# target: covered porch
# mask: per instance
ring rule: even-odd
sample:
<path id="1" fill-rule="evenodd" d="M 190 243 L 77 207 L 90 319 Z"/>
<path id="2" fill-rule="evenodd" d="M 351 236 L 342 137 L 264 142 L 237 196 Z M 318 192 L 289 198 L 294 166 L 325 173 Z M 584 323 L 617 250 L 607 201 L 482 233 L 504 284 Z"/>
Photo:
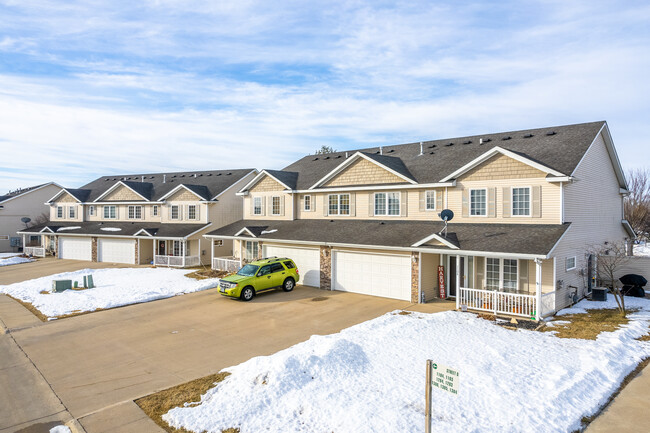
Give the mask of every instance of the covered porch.
<path id="1" fill-rule="evenodd" d="M 47 246 L 45 242 L 45 236 L 38 234 L 29 234 L 23 233 L 22 236 L 23 254 L 34 257 L 46 257 Z"/>
<path id="2" fill-rule="evenodd" d="M 258 260 L 261 256 L 261 242 L 255 241 L 245 241 L 226 239 L 222 239 L 210 237 L 211 247 L 212 269 L 228 272 L 236 272 L 245 264 L 251 261 Z M 225 246 L 230 244 L 230 247 Z"/>
<path id="3" fill-rule="evenodd" d="M 433 254 L 421 253 L 420 263 L 421 301 L 429 301 L 435 298 L 455 298 L 457 309 L 478 311 L 522 317 L 538 320 L 556 311 L 554 275 L 554 259 L 521 258 L 504 254 L 488 256 L 453 254 Z"/>
<path id="4" fill-rule="evenodd" d="M 193 242 L 186 239 L 162 239 L 158 238 L 152 240 L 153 262 L 153 266 L 176 267 L 181 268 L 198 266 L 202 265 L 200 255 L 201 253 L 200 238 L 197 240 L 198 244 L 194 249 L 191 244 Z"/>

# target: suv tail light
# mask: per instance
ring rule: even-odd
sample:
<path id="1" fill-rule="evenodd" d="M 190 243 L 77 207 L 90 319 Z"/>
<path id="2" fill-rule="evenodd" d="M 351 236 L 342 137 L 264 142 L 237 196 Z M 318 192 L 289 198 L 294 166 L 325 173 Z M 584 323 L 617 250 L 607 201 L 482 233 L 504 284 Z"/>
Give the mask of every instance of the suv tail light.
<path id="1" fill-rule="evenodd" d="M 296 273 L 299 274 L 299 270 L 296 266 Z"/>

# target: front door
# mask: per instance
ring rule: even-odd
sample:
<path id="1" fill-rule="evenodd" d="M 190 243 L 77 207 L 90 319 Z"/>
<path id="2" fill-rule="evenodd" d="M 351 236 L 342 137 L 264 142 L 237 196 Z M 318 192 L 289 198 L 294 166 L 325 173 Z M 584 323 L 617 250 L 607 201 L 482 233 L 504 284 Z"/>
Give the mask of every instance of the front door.
<path id="1" fill-rule="evenodd" d="M 469 276 L 474 269 L 467 269 L 473 265 L 472 260 L 468 260 L 468 257 L 464 256 L 460 256 L 459 274 L 457 275 L 457 267 L 456 256 L 448 256 L 449 281 L 448 288 L 448 296 L 453 297 L 457 296 L 457 276 L 459 278 L 459 283 L 460 287 L 468 287 L 472 284 L 469 280 Z"/>
<path id="2" fill-rule="evenodd" d="M 159 241 L 158 250 L 158 254 L 161 255 L 166 255 L 165 247 L 166 245 L 166 241 L 162 240 Z"/>
<path id="3" fill-rule="evenodd" d="M 448 276 L 449 274 L 448 295 L 450 297 L 456 297 L 456 276 L 457 278 L 456 271 L 456 256 L 449 256 L 449 262 L 448 271 L 449 269 Z"/>

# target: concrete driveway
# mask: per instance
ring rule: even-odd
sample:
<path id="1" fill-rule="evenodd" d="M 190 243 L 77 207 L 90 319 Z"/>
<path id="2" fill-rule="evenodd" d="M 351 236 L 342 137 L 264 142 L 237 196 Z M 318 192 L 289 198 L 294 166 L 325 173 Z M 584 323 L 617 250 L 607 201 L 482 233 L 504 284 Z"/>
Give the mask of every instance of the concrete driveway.
<path id="1" fill-rule="evenodd" d="M 329 334 L 396 309 L 408 308 L 411 304 L 407 302 L 298 286 L 292 293 L 272 292 L 260 295 L 251 302 L 246 303 L 221 297 L 215 290 L 211 290 L 44 323 L 30 323 L 11 332 L 11 336 L 46 381 L 63 408 L 54 405 L 53 409 L 69 412 L 89 432 L 161 432 L 134 404 L 133 399 L 213 373 L 256 356 L 271 354 L 307 339 L 314 334 Z M 455 306 L 451 303 L 424 305 L 429 312 L 447 310 Z M 6 306 L 0 313 L 18 315 L 11 309 L 24 308 L 17 303 L 5 302 Z M 4 419 L 2 396 L 0 392 L 0 420 Z M 5 428 L 0 421 L 0 432 Z M 32 419 L 23 421 L 38 422 Z"/>

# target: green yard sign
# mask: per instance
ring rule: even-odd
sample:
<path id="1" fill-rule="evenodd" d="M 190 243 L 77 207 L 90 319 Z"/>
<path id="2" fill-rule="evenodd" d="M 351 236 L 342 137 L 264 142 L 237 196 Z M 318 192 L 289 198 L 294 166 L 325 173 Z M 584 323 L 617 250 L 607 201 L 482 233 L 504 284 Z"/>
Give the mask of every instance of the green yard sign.
<path id="1" fill-rule="evenodd" d="M 431 399 L 432 389 L 436 388 L 454 395 L 457 395 L 459 390 L 459 372 L 456 370 L 438 363 L 436 363 L 431 360 L 427 360 L 426 381 L 426 394 L 425 417 L 426 421 L 425 428 L 425 433 L 431 433 Z"/>

